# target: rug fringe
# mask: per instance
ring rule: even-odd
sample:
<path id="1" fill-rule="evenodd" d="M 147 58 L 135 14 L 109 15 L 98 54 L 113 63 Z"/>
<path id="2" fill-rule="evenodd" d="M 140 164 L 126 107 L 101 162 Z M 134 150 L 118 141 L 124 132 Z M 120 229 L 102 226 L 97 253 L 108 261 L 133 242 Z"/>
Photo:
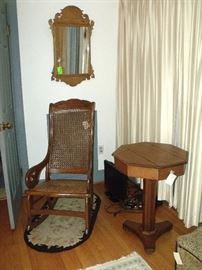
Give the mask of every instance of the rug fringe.
<path id="1" fill-rule="evenodd" d="M 81 268 L 77 270 L 110 270 L 114 269 L 121 270 L 127 269 L 128 270 L 152 270 L 152 269 L 147 263 L 137 252 L 134 251 L 128 255 L 122 257 L 116 260 L 109 261 L 102 264 L 98 264 L 94 266 L 91 266 L 87 268 Z"/>

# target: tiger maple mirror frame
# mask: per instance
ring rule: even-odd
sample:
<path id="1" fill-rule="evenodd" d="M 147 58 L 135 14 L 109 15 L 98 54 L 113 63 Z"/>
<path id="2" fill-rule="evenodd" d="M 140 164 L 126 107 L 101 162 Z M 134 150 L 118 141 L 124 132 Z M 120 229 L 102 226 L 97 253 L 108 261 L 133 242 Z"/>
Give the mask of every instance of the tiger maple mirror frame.
<path id="1" fill-rule="evenodd" d="M 55 18 L 49 20 L 49 24 L 52 31 L 53 38 L 54 60 L 54 65 L 52 73 L 52 80 L 61 81 L 71 86 L 74 86 L 80 83 L 84 80 L 94 78 L 94 72 L 91 63 L 91 36 L 94 22 L 89 19 L 88 15 L 83 13 L 78 7 L 74 6 L 68 6 L 62 9 L 60 13 L 56 13 Z"/>

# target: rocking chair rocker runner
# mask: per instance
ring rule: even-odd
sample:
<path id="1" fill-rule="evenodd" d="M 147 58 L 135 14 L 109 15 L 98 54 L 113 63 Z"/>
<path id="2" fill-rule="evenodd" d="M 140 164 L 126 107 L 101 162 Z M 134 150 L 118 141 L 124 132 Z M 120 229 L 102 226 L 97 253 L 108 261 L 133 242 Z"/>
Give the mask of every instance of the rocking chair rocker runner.
<path id="1" fill-rule="evenodd" d="M 25 181 L 28 188 L 26 192 L 27 196 L 28 214 L 28 229 L 31 229 L 40 223 L 49 215 L 75 216 L 84 218 L 85 222 L 85 231 L 88 232 L 90 222 L 93 196 L 93 181 L 92 177 L 93 161 L 93 145 L 94 117 L 95 103 L 84 100 L 74 99 L 58 102 L 49 106 L 49 141 L 47 154 L 43 161 L 29 169 L 26 174 Z M 58 198 L 80 198 L 85 200 L 85 207 L 84 212 L 80 211 L 73 211 L 53 209 Z M 39 181 L 40 174 L 45 168 L 45 181 Z M 71 175 L 74 175 L 71 180 L 66 178 Z M 74 179 L 76 174 L 76 179 Z"/>

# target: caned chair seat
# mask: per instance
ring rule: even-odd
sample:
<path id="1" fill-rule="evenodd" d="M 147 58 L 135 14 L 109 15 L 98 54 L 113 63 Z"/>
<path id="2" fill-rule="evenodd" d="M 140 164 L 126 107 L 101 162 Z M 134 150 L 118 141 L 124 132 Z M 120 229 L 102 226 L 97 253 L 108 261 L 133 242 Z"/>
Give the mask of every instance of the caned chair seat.
<path id="1" fill-rule="evenodd" d="M 80 194 L 81 197 L 89 197 L 89 195 L 87 191 L 87 186 L 86 181 L 82 180 L 78 180 L 74 179 L 76 180 L 52 180 L 41 183 L 33 188 L 33 189 L 29 191 L 29 194 L 39 196 L 49 195 L 51 197 L 79 197 Z M 75 183 L 76 185 L 76 191 L 75 188 Z"/>

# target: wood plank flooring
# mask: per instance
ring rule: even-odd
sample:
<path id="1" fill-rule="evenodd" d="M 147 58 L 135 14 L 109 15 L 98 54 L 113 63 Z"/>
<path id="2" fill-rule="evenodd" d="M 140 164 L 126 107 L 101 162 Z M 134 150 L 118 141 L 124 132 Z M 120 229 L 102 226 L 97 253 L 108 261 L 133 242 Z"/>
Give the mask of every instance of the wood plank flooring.
<path id="1" fill-rule="evenodd" d="M 156 214 L 156 220 L 161 221 L 167 219 L 173 223 L 173 228 L 171 232 L 166 233 L 159 238 L 156 243 L 156 251 L 151 254 L 145 253 L 142 243 L 133 233 L 122 229 L 122 224 L 126 218 L 136 221 L 141 221 L 141 213 L 132 213 L 122 212 L 115 216 L 107 212 L 106 207 L 112 211 L 118 208 L 104 195 L 104 187 L 103 182 L 95 185 L 94 191 L 100 196 L 102 203 L 93 232 L 90 238 L 81 245 L 71 250 L 58 253 L 44 253 L 33 250 L 26 245 L 23 238 L 23 234 L 26 223 L 26 214 L 25 199 L 23 197 L 21 209 L 17 223 L 17 227 L 15 231 L 10 231 L 9 226 L 6 201 L 0 201 L 0 269 L 5 270 L 75 270 L 111 260 L 124 256 L 134 251 L 138 252 L 148 263 L 154 270 L 174 270 L 174 265 L 173 252 L 175 249 L 175 245 L 178 235 L 184 234 L 193 230 L 195 228 L 186 229 L 181 221 L 177 217 L 176 212 L 165 205 L 158 207 Z"/>

